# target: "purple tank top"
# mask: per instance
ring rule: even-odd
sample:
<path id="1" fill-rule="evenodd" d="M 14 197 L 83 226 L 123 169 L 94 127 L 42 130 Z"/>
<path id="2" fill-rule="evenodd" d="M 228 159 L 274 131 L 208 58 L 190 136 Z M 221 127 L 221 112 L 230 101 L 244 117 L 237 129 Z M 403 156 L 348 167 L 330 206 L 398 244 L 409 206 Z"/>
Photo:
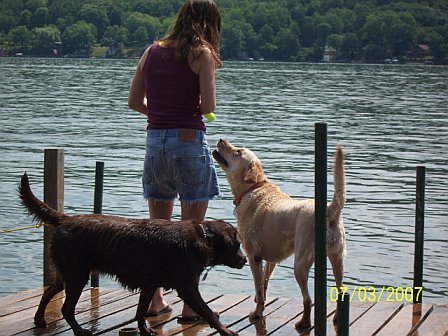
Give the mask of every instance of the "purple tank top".
<path id="1" fill-rule="evenodd" d="M 205 130 L 205 126 L 199 109 L 200 101 L 199 76 L 192 71 L 187 59 L 179 61 L 176 57 L 176 52 L 175 48 L 163 47 L 156 43 L 151 46 L 149 54 L 143 68 L 144 81 L 145 85 L 145 92 L 148 103 L 148 129 L 175 129 L 179 128 Z"/>

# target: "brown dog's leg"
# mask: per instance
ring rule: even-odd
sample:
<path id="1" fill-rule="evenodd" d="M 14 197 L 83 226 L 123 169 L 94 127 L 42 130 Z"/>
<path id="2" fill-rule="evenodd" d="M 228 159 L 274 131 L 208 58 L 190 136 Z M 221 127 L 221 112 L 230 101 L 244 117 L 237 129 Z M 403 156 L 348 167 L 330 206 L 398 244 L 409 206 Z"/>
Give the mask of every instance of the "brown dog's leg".
<path id="1" fill-rule="evenodd" d="M 250 313 L 249 318 L 252 321 L 262 317 L 265 307 L 263 279 L 262 280 L 263 270 L 262 259 L 257 257 L 249 256 L 248 260 L 253 277 L 254 284 L 255 290 L 255 297 L 256 307 L 255 311 Z"/>
<path id="2" fill-rule="evenodd" d="M 214 328 L 218 331 L 221 336 L 227 336 L 238 335 L 234 332 L 225 327 L 219 320 L 217 316 L 208 306 L 204 301 L 199 292 L 197 282 L 191 281 L 193 282 L 188 283 L 182 288 L 177 290 L 180 298 L 184 300 L 190 307 Z"/>
<path id="3" fill-rule="evenodd" d="M 46 322 L 44 317 L 46 308 L 48 304 L 55 295 L 63 290 L 63 283 L 59 275 L 56 274 L 55 280 L 45 291 L 41 299 L 37 310 L 34 317 L 34 323 L 36 327 L 41 328 L 46 327 Z"/>
<path id="4" fill-rule="evenodd" d="M 63 315 L 65 319 L 72 329 L 76 336 L 94 335 L 90 330 L 82 328 L 76 320 L 74 314 L 75 316 L 75 308 L 84 287 L 87 282 L 88 278 L 88 272 L 86 276 L 81 276 L 77 274 L 75 279 L 70 279 L 70 277 L 65 277 L 69 279 L 67 279 L 65 285 L 66 298 L 63 305 L 61 310 Z"/>
<path id="5" fill-rule="evenodd" d="M 139 332 L 140 330 L 140 335 L 150 336 L 157 335 L 153 329 L 147 327 L 145 320 L 145 314 L 146 314 L 153 296 L 156 290 L 156 287 L 142 288 L 140 295 L 137 309 L 135 318 L 138 324 Z"/>

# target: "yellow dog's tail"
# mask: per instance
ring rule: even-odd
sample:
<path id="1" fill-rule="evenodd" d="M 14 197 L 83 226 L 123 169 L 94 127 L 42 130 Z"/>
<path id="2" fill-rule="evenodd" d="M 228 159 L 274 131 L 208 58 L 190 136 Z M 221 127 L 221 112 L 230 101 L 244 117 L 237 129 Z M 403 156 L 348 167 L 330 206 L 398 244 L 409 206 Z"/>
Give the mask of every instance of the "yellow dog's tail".
<path id="1" fill-rule="evenodd" d="M 28 210 L 28 214 L 33 216 L 35 220 L 39 220 L 47 224 L 50 224 L 54 226 L 58 226 L 61 219 L 67 216 L 62 213 L 58 212 L 40 200 L 35 196 L 31 190 L 28 177 L 25 172 L 21 179 L 21 182 L 18 188 L 19 195 L 23 205 Z"/>
<path id="2" fill-rule="evenodd" d="M 344 155 L 342 147 L 338 145 L 336 150 L 333 167 L 334 189 L 333 198 L 328 208 L 328 214 L 329 222 L 331 223 L 333 218 L 334 219 L 339 216 L 345 204 L 346 200 L 346 184 L 344 164 Z"/>

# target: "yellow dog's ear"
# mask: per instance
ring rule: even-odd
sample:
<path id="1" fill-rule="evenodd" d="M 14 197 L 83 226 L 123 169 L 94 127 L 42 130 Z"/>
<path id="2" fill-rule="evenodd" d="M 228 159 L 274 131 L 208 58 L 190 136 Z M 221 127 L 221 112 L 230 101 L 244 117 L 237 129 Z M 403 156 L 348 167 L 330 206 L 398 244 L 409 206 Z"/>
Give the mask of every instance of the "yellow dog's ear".
<path id="1" fill-rule="evenodd" d="M 249 164 L 248 170 L 244 179 L 244 182 L 249 183 L 255 183 L 260 182 L 265 180 L 264 174 L 261 163 L 256 160 L 252 160 Z"/>

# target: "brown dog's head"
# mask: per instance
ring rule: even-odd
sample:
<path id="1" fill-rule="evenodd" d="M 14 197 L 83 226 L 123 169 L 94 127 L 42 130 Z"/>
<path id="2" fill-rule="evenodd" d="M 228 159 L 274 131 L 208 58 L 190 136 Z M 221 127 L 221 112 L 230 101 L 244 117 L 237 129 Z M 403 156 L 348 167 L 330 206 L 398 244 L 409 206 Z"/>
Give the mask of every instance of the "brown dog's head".
<path id="1" fill-rule="evenodd" d="M 225 265 L 234 268 L 240 269 L 246 264 L 246 258 L 241 249 L 241 243 L 237 229 L 231 224 L 221 220 L 216 220 L 212 221 L 206 221 L 202 224 L 205 226 L 205 231 L 207 239 L 212 243 L 212 265 Z"/>
<path id="2" fill-rule="evenodd" d="M 246 190 L 248 185 L 252 185 L 256 183 L 262 182 L 267 180 L 260 161 L 252 151 L 246 148 L 233 146 L 229 141 L 220 139 L 217 144 L 217 149 L 213 151 L 213 156 L 225 173 L 234 194 L 237 195 L 241 193 L 241 191 Z"/>

